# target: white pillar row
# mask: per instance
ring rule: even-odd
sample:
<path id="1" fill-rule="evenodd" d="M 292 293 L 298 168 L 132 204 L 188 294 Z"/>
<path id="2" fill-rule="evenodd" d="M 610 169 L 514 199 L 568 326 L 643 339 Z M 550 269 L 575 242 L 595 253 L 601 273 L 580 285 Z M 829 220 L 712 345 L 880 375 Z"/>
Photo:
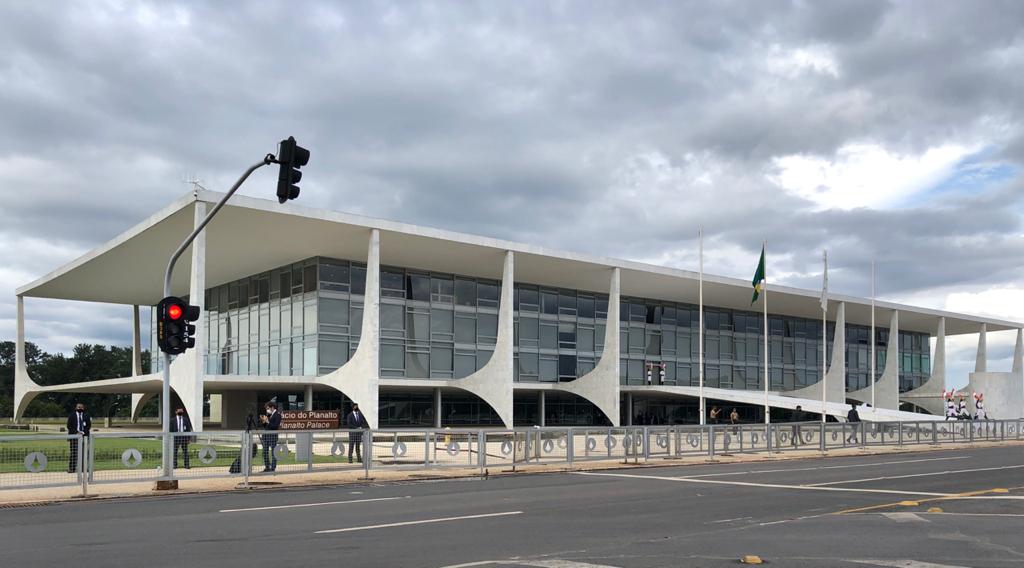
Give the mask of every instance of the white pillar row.
<path id="1" fill-rule="evenodd" d="M 900 400 L 908 402 L 926 410 L 933 415 L 942 416 L 945 411 L 945 403 L 941 396 L 946 386 L 945 342 L 945 317 L 940 317 L 937 325 L 935 350 L 932 356 L 932 367 L 930 375 L 927 381 L 917 388 L 900 394 Z"/>
<path id="2" fill-rule="evenodd" d="M 558 384 L 558 389 L 572 393 L 589 401 L 605 414 L 613 426 L 619 426 L 620 420 L 620 315 L 620 268 L 613 268 L 610 278 L 608 310 L 606 324 L 605 340 L 602 355 L 594 369 L 589 373 L 571 382 Z"/>
<path id="3" fill-rule="evenodd" d="M 538 391 L 538 424 L 541 428 L 546 426 L 546 398 L 544 389 L 543 390 Z"/>
<path id="4" fill-rule="evenodd" d="M 371 428 L 378 428 L 379 398 L 379 360 L 380 338 L 379 320 L 380 300 L 380 235 L 378 229 L 371 229 L 369 236 L 363 314 L 360 338 L 356 351 L 348 362 L 336 370 L 319 378 L 323 383 L 343 393 L 359 406 Z"/>
<path id="5" fill-rule="evenodd" d="M 433 427 L 438 429 L 442 427 L 442 390 L 436 387 L 433 391 L 433 408 L 434 416 Z"/>
<path id="6" fill-rule="evenodd" d="M 14 386 L 14 420 L 20 420 L 29 404 L 38 394 L 39 385 L 30 378 L 27 370 L 25 336 L 24 303 L 23 296 L 17 296 L 16 321 L 16 352 Z"/>
<path id="7" fill-rule="evenodd" d="M 313 385 L 306 385 L 304 395 L 304 410 L 309 411 L 313 409 Z"/>
<path id="8" fill-rule="evenodd" d="M 207 349 L 205 317 L 201 317 L 195 324 L 195 347 L 175 357 L 170 366 L 170 385 L 181 401 L 196 431 L 202 431 L 203 418 L 202 414 L 204 393 L 203 384 L 205 373 L 204 359 Z M 191 267 L 189 279 L 189 304 L 199 306 L 201 313 L 205 313 L 206 231 L 201 231 L 191 244 Z M 207 202 L 196 201 L 194 205 L 194 227 L 198 226 L 207 215 Z"/>

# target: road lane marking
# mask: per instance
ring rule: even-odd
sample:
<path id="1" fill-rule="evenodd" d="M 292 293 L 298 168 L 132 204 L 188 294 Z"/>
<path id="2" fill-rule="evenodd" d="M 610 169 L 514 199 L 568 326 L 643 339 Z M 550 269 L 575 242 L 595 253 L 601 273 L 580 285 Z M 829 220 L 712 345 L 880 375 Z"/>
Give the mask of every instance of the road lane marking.
<path id="1" fill-rule="evenodd" d="M 412 498 L 409 496 L 403 496 L 401 497 L 395 497 L 373 498 L 342 501 L 296 504 L 234 509 L 227 509 L 218 511 L 221 513 L 229 513 L 270 510 L 294 508 L 300 508 L 360 503 L 406 499 Z"/>
<path id="2" fill-rule="evenodd" d="M 524 511 L 508 511 L 503 512 L 440 518 L 382 524 L 315 531 L 315 534 L 326 534 L 348 532 L 405 526 L 445 522 L 494 517 L 517 515 L 522 514 Z"/>
<path id="3" fill-rule="evenodd" d="M 1019 465 L 1001 466 L 994 467 L 953 470 L 891 476 L 883 476 L 850 480 L 826 482 L 806 485 L 809 487 L 820 487 L 845 484 L 898 479 L 965 473 L 969 473 L 985 471 L 994 471 L 1024 468 L 1024 464 Z"/>
<path id="4" fill-rule="evenodd" d="M 951 500 L 980 499 L 1020 499 L 1024 497 L 1020 496 L 983 496 L 987 493 L 991 493 L 992 489 L 985 489 L 959 493 L 928 499 L 922 499 L 918 500 L 920 503 Z M 832 514 L 837 515 L 859 513 L 880 509 L 896 507 L 900 503 L 888 503 L 838 511 Z M 1015 487 L 1011 490 L 1024 489 L 1024 487 Z"/>
<path id="5" fill-rule="evenodd" d="M 921 515 L 938 516 L 975 516 L 1008 517 L 1024 517 L 1024 514 L 998 513 L 967 513 L 945 512 L 922 512 L 924 513 L 917 513 Z"/>
<path id="6" fill-rule="evenodd" d="M 483 566 L 507 565 L 518 566 L 527 566 L 541 568 L 617 568 L 613 566 L 602 565 L 566 560 L 553 559 L 549 560 L 493 560 L 473 562 L 454 565 L 449 565 L 441 568 L 473 568 Z"/>
<path id="7" fill-rule="evenodd" d="M 751 519 L 753 517 L 746 516 L 748 517 L 744 517 L 728 519 L 719 520 L 710 522 L 710 524 L 726 523 L 729 522 L 741 520 Z"/>
<path id="8" fill-rule="evenodd" d="M 847 488 L 841 487 L 826 487 L 745 482 L 707 479 L 699 479 L 688 477 L 671 477 L 591 472 L 572 472 L 577 475 L 646 479 L 703 484 L 712 484 L 751 487 L 798 490 L 827 491 L 844 492 L 890 494 L 905 495 L 918 495 L 934 497 L 946 497 L 952 494 L 942 493 L 896 490 Z"/>
<path id="9" fill-rule="evenodd" d="M 899 568 L 969 568 L 961 565 L 950 565 L 912 560 L 861 560 L 851 559 L 850 562 L 877 566 Z"/>
<path id="10" fill-rule="evenodd" d="M 808 467 L 802 468 L 786 468 L 730 472 L 700 474 L 685 476 L 689 478 L 698 478 L 722 476 L 742 475 L 772 473 L 778 473 L 827 470 L 856 468 L 915 463 L 937 461 L 945 461 L 963 459 L 969 458 L 971 456 L 951 456 L 951 457 L 905 460 L 859 464 Z"/>
<path id="11" fill-rule="evenodd" d="M 890 513 L 880 513 L 884 516 L 889 519 L 899 523 L 914 522 L 929 522 L 912 512 L 892 512 Z"/>

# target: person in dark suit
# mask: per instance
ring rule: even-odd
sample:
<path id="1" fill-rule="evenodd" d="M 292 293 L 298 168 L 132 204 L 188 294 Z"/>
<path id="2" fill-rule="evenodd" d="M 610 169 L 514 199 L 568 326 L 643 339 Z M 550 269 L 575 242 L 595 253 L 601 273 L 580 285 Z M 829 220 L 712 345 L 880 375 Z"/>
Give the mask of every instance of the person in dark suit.
<path id="1" fill-rule="evenodd" d="M 189 445 L 192 439 L 192 436 L 173 436 L 174 444 L 173 467 L 178 468 L 178 453 L 180 448 L 183 455 L 185 469 L 190 469 Z M 189 418 L 185 412 L 183 407 L 176 408 L 176 415 L 172 420 L 170 426 L 170 432 L 174 433 L 193 432 L 193 428 Z"/>
<path id="2" fill-rule="evenodd" d="M 278 434 L 268 434 L 261 435 L 263 447 L 263 459 L 265 467 L 264 472 L 272 472 L 276 470 L 277 460 L 275 450 L 278 440 Z M 265 430 L 273 432 L 279 430 L 281 422 L 281 415 L 277 410 L 277 402 L 271 401 L 265 405 L 266 414 L 259 416 Z"/>
<path id="3" fill-rule="evenodd" d="M 857 408 L 857 406 L 854 402 L 848 412 L 847 417 L 847 421 L 851 427 L 850 434 L 846 439 L 846 443 L 852 443 L 856 444 L 858 442 L 857 437 L 857 432 L 859 428 L 859 422 L 861 422 Z"/>
<path id="4" fill-rule="evenodd" d="M 358 462 L 362 462 L 361 450 L 362 448 L 363 429 L 369 429 L 369 425 L 364 415 L 360 410 L 358 404 L 353 404 L 352 410 L 345 419 L 345 424 L 348 429 L 352 430 L 349 434 L 349 440 L 348 459 L 349 463 L 353 463 L 353 450 L 355 451 Z"/>
<path id="5" fill-rule="evenodd" d="M 91 430 L 91 419 L 85 411 L 84 404 L 79 402 L 75 406 L 75 410 L 69 415 L 66 425 L 68 435 L 73 435 L 81 434 L 82 436 L 89 437 Z M 68 473 L 76 473 L 78 469 L 79 445 L 79 439 L 69 439 L 69 454 Z"/>

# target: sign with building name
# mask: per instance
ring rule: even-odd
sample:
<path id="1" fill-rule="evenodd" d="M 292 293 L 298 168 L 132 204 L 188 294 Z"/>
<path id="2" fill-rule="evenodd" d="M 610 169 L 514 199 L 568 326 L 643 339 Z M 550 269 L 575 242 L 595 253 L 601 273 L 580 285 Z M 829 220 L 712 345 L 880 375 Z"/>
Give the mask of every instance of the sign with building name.
<path id="1" fill-rule="evenodd" d="M 340 411 L 334 410 L 290 411 L 286 410 L 281 412 L 282 418 L 280 430 L 318 430 L 337 429 L 339 425 L 339 419 Z"/>

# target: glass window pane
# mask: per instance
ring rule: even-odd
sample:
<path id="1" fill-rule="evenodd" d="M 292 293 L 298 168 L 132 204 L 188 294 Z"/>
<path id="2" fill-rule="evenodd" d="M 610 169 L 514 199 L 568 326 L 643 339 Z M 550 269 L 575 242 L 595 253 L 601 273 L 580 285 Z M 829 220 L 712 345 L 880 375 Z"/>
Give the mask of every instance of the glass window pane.
<path id="1" fill-rule="evenodd" d="M 475 344 L 477 335 L 476 330 L 476 318 L 455 317 L 455 343 Z"/>
<path id="2" fill-rule="evenodd" d="M 450 334 L 454 333 L 453 314 L 452 310 L 448 309 L 441 309 L 435 308 L 431 310 L 431 332 L 438 334 Z"/>
<path id="3" fill-rule="evenodd" d="M 557 349 L 557 327 L 553 325 L 543 324 L 540 327 L 540 347 L 548 349 Z"/>
<path id="4" fill-rule="evenodd" d="M 453 351 L 452 347 L 435 346 L 431 348 L 430 364 L 432 371 L 450 372 L 453 371 Z"/>
<path id="5" fill-rule="evenodd" d="M 581 327 L 578 330 L 578 340 L 577 347 L 578 351 L 587 352 L 592 352 L 594 349 L 594 330 L 589 328 Z"/>
<path id="6" fill-rule="evenodd" d="M 407 336 L 409 340 L 425 342 L 429 341 L 429 317 L 427 314 L 415 313 L 407 313 Z"/>
<path id="7" fill-rule="evenodd" d="M 594 298 L 582 296 L 580 296 L 577 301 L 578 309 L 578 317 L 583 318 L 593 318 L 595 313 L 595 302 Z"/>
<path id="8" fill-rule="evenodd" d="M 320 270 L 319 274 L 321 285 L 321 289 L 325 290 L 342 291 L 349 291 L 350 278 L 349 265 L 329 262 L 323 262 L 320 266 Z"/>
<path id="9" fill-rule="evenodd" d="M 478 336 L 484 338 L 496 338 L 498 325 L 498 317 L 494 314 L 480 313 L 478 316 Z"/>
<path id="10" fill-rule="evenodd" d="M 349 321 L 349 302 L 346 300 L 331 298 L 320 297 L 318 301 L 319 305 L 319 319 L 321 324 L 334 325 L 348 325 Z"/>
<path id="11" fill-rule="evenodd" d="M 519 363 L 519 372 L 520 376 L 529 376 L 535 379 L 539 372 L 538 359 L 538 354 L 534 353 L 527 353 L 521 352 L 518 359 Z"/>
<path id="12" fill-rule="evenodd" d="M 557 382 L 558 364 L 558 358 L 541 358 L 539 364 L 540 380 L 546 382 Z"/>
<path id="13" fill-rule="evenodd" d="M 559 376 L 562 377 L 576 377 L 576 356 L 563 354 L 558 356 Z"/>
<path id="14" fill-rule="evenodd" d="M 569 322 L 562 322 L 558 324 L 558 336 L 559 348 L 570 349 L 576 349 L 576 324 Z"/>
<path id="15" fill-rule="evenodd" d="M 455 304 L 463 306 L 476 306 L 477 302 L 476 282 L 472 280 L 460 279 L 456 279 L 455 284 Z"/>
<path id="16" fill-rule="evenodd" d="M 320 366 L 335 369 L 346 363 L 348 359 L 349 349 L 348 343 L 343 341 L 327 340 L 320 340 L 319 347 Z"/>
<path id="17" fill-rule="evenodd" d="M 410 378 L 428 378 L 428 371 L 429 353 L 406 352 L 406 376 Z"/>
<path id="18" fill-rule="evenodd" d="M 453 280 L 435 276 L 431 278 L 431 300 L 435 302 L 448 303 L 452 303 L 454 295 L 454 284 Z"/>
<path id="19" fill-rule="evenodd" d="M 454 378 L 463 378 L 470 375 L 476 371 L 476 357 L 472 355 L 462 354 L 456 354 L 454 360 Z"/>
<path id="20" fill-rule="evenodd" d="M 498 307 L 499 303 L 499 287 L 497 284 L 488 282 L 478 282 L 477 287 L 478 301 L 478 305 L 484 307 Z"/>
<path id="21" fill-rule="evenodd" d="M 407 299 L 419 301 L 429 301 L 430 297 L 430 280 L 428 276 L 415 274 L 411 274 L 407 276 Z"/>
<path id="22" fill-rule="evenodd" d="M 309 265 L 304 267 L 303 282 L 303 292 L 310 292 L 316 290 L 317 282 L 317 265 Z"/>
<path id="23" fill-rule="evenodd" d="M 558 314 L 558 293 L 545 291 L 541 293 L 541 312 L 547 314 Z"/>
<path id="24" fill-rule="evenodd" d="M 382 344 L 380 355 L 381 358 L 380 363 L 382 369 L 387 369 L 391 370 L 398 369 L 405 369 L 404 347 L 400 344 Z"/>
<path id="25" fill-rule="evenodd" d="M 538 319 L 535 317 L 521 317 L 519 321 L 519 335 L 520 341 L 531 341 L 536 342 L 539 338 L 539 328 Z"/>
<path id="26" fill-rule="evenodd" d="M 538 311 L 539 303 L 539 293 L 537 289 L 533 288 L 520 288 L 518 291 L 520 309 L 524 309 L 528 311 Z M 528 306 L 525 308 L 521 307 L 524 305 Z"/>
<path id="27" fill-rule="evenodd" d="M 380 306 L 380 311 L 381 329 L 394 330 L 402 330 L 405 328 L 404 307 L 400 305 L 382 303 Z"/>

